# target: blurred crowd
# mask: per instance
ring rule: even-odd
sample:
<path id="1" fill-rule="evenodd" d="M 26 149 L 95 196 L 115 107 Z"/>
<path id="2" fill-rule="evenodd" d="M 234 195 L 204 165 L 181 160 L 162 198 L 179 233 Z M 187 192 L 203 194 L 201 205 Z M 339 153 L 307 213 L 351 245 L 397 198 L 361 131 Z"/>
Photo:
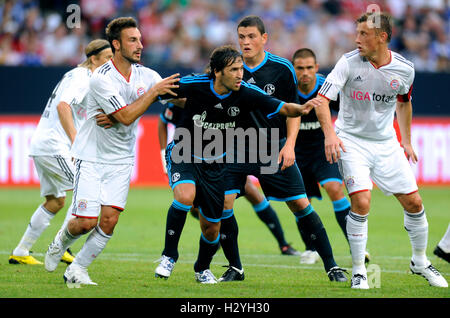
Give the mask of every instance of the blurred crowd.
<path id="1" fill-rule="evenodd" d="M 60 0 L 47 1 L 25 0 L 0 0 L 0 65 L 75 65 L 84 60 L 83 48 L 91 39 L 104 37 L 104 29 L 109 21 L 118 16 L 133 16 L 138 21 L 144 43 L 143 63 L 148 66 L 156 65 L 174 67 L 180 66 L 200 71 L 205 67 L 212 49 L 223 44 L 237 44 L 236 25 L 242 17 L 251 14 L 263 17 L 269 36 L 267 48 L 273 53 L 289 59 L 298 48 L 308 47 L 316 51 L 318 62 L 322 68 L 331 68 L 343 53 L 354 50 L 355 19 L 367 10 L 368 5 L 375 4 L 394 17 L 395 26 L 390 48 L 399 52 L 414 63 L 417 71 L 436 72 L 450 72 L 450 0 L 373 0 L 369 1 L 351 0 L 286 0 L 282 1 L 264 0 L 107 0 Z M 80 15 L 79 24 L 75 27 L 67 22 L 76 18 L 76 10 L 68 10 L 69 5 L 78 4 Z"/>

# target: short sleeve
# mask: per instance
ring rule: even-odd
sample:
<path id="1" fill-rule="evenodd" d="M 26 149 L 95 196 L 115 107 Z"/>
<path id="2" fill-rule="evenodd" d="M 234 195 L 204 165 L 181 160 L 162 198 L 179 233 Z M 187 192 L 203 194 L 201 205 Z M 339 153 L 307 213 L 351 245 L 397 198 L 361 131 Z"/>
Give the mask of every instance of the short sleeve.
<path id="1" fill-rule="evenodd" d="M 402 86 L 397 96 L 397 100 L 400 102 L 407 102 L 411 100 L 411 96 L 412 92 L 414 78 L 415 74 L 414 69 L 411 69 L 411 71 L 409 75 Z"/>
<path id="2" fill-rule="evenodd" d="M 127 106 L 127 105 L 123 98 L 119 95 L 118 90 L 110 78 L 106 76 L 97 73 L 92 76 L 90 82 L 90 90 L 93 97 L 106 114 L 110 114 L 114 113 Z"/>
<path id="3" fill-rule="evenodd" d="M 349 74 L 349 68 L 347 60 L 345 56 L 342 56 L 326 79 L 318 93 L 318 95 L 322 96 L 330 100 L 337 100 L 339 92 L 344 86 L 347 81 Z"/>

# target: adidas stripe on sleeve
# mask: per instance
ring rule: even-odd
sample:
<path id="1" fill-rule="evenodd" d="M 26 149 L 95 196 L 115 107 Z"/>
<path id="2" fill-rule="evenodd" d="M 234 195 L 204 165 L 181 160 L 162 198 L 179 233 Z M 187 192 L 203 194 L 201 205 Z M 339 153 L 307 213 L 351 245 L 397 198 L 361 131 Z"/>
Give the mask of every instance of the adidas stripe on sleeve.
<path id="1" fill-rule="evenodd" d="M 93 97 L 106 114 L 110 114 L 114 113 L 126 106 L 128 105 L 115 89 L 114 90 L 115 86 L 112 82 L 111 77 L 102 75 L 98 73 L 96 75 L 95 72 L 90 81 L 90 86 L 91 92 Z"/>
<path id="2" fill-rule="evenodd" d="M 317 94 L 320 95 L 330 100 L 336 101 L 338 97 L 339 92 L 345 84 L 348 78 L 349 73 L 349 69 L 347 60 L 344 55 L 337 63 L 331 73 L 327 77 L 321 88 Z"/>

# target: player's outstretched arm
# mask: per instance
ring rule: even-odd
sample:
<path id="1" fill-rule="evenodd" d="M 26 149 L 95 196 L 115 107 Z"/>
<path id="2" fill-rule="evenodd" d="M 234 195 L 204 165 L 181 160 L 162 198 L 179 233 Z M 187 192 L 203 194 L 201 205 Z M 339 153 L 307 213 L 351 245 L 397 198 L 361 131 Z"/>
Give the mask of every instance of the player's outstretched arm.
<path id="1" fill-rule="evenodd" d="M 279 112 L 279 114 L 288 117 L 297 117 L 301 116 L 306 115 L 315 107 L 316 107 L 320 104 L 315 99 L 311 99 L 304 104 L 302 105 L 294 103 L 285 103 L 282 107 Z"/>
<path id="2" fill-rule="evenodd" d="M 158 97 L 164 95 L 169 94 L 176 97 L 177 95 L 173 90 L 179 87 L 176 83 L 180 80 L 179 73 L 177 73 L 163 79 L 159 82 L 153 86 L 144 94 L 132 103 L 113 114 L 114 118 L 121 123 L 128 126 L 134 122 L 138 118 L 143 115 L 150 105 L 156 101 L 157 101 Z"/>
<path id="3" fill-rule="evenodd" d="M 413 148 L 411 142 L 411 133 L 412 111 L 412 105 L 411 101 L 403 102 L 397 101 L 396 108 L 397 121 L 398 123 L 401 136 L 401 144 L 407 156 L 409 161 L 410 158 L 413 163 L 417 163 L 418 157 Z"/>
<path id="4" fill-rule="evenodd" d="M 320 123 L 325 136 L 325 152 L 326 158 L 329 163 L 337 162 L 340 157 L 340 152 L 341 148 L 345 153 L 345 148 L 342 141 L 338 138 L 334 130 L 333 124 L 331 119 L 331 115 L 329 107 L 329 100 L 322 96 L 318 95 L 315 99 L 319 100 L 319 106 L 316 107 L 315 110 L 317 117 Z"/>

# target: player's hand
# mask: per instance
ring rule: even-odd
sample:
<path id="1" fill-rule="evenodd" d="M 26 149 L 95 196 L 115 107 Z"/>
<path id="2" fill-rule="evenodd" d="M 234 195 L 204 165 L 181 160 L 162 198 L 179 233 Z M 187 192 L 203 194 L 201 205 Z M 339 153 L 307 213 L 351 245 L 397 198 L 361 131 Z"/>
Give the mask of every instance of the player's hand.
<path id="1" fill-rule="evenodd" d="M 307 101 L 306 103 L 301 106 L 303 106 L 302 113 L 301 115 L 303 116 L 308 114 L 313 108 L 321 106 L 320 105 L 320 101 L 317 97 Z"/>
<path id="2" fill-rule="evenodd" d="M 180 81 L 179 75 L 181 74 L 177 73 L 163 79 L 152 87 L 151 90 L 153 90 L 158 96 L 168 94 L 175 96 L 177 96 L 177 94 L 171 90 L 180 86 L 176 84 Z"/>
<path id="3" fill-rule="evenodd" d="M 411 160 L 412 163 L 417 163 L 418 159 L 418 157 L 413 148 L 411 144 L 402 144 L 404 150 L 406 154 L 408 160 Z"/>
<path id="4" fill-rule="evenodd" d="M 279 165 L 282 161 L 283 163 L 281 170 L 282 171 L 291 166 L 295 163 L 295 152 L 293 148 L 289 146 L 285 145 L 280 151 L 278 158 L 278 163 Z"/>
<path id="5" fill-rule="evenodd" d="M 96 121 L 97 125 L 106 129 L 110 128 L 117 122 L 113 117 L 111 120 L 110 116 L 107 115 L 100 109 L 97 110 L 101 112 L 101 113 L 97 115 L 96 116 Z"/>
<path id="6" fill-rule="evenodd" d="M 344 145 L 341 139 L 334 133 L 330 136 L 325 136 L 325 151 L 326 159 L 330 164 L 338 162 L 338 158 L 339 160 L 341 156 L 340 152 L 342 148 L 342 151 L 346 152 Z"/>

